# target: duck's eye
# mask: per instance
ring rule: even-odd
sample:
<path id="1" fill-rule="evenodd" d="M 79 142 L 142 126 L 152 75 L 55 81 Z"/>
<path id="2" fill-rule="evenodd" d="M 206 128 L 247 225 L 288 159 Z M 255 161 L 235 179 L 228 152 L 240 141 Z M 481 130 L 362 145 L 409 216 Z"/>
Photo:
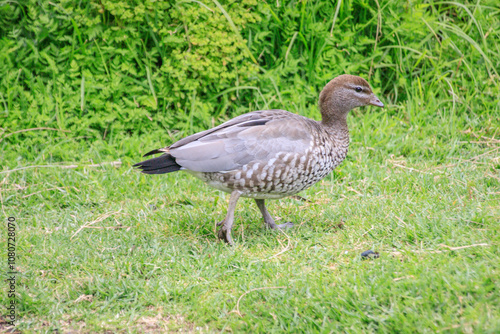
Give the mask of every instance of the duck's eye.
<path id="1" fill-rule="evenodd" d="M 357 92 L 361 92 L 364 90 L 360 87 L 356 87 L 355 90 Z"/>

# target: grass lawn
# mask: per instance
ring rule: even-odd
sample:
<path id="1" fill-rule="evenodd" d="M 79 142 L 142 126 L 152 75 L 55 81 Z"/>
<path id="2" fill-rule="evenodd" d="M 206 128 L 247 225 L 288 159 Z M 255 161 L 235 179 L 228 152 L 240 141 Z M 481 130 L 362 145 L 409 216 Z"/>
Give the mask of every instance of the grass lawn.
<path id="1" fill-rule="evenodd" d="M 121 166 L 95 164 L 121 159 L 123 147 L 118 144 L 105 154 L 93 144 L 79 142 L 80 151 L 66 151 L 67 163 L 57 164 L 51 161 L 51 152 L 61 148 L 55 138 L 30 165 L 47 166 L 17 170 L 14 161 L 0 173 L 1 209 L 4 216 L 17 218 L 18 330 L 29 332 L 89 333 L 94 332 L 284 332 L 414 333 L 455 332 L 475 333 L 500 331 L 500 229 L 500 143 L 498 139 L 498 111 L 490 110 L 480 115 L 454 115 L 435 104 L 409 117 L 409 108 L 387 106 L 396 112 L 390 117 L 386 110 L 355 110 L 349 118 L 352 143 L 347 160 L 323 181 L 299 195 L 306 199 L 294 198 L 270 202 L 269 209 L 273 216 L 293 221 L 296 227 L 286 233 L 266 231 L 255 203 L 247 198 L 239 201 L 233 235 L 237 246 L 231 247 L 216 240 L 215 225 L 225 214 L 228 196 L 183 173 L 155 176 L 140 175 L 130 165 L 148 150 L 167 143 L 168 137 L 144 142 L 135 137 L 120 145 L 136 147 L 137 159 L 123 158 Z M 359 254 L 370 249 L 381 254 L 377 259 L 363 260 Z M 8 301 L 3 291 L 0 295 L 2 306 Z M 78 168 L 61 168 L 73 164 Z"/>

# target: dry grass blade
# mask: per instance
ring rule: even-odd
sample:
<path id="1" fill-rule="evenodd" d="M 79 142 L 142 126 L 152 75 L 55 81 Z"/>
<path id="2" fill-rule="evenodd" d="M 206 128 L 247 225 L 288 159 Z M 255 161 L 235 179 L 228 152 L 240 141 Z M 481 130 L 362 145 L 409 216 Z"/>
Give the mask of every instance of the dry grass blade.
<path id="1" fill-rule="evenodd" d="M 500 143 L 500 140 L 494 138 L 484 137 L 486 136 L 481 136 L 480 138 L 485 140 L 489 142 L 498 143 Z"/>
<path id="2" fill-rule="evenodd" d="M 287 246 L 279 252 L 268 258 L 265 260 L 269 260 L 273 258 L 277 257 L 282 254 L 289 250 L 290 250 L 291 246 L 291 240 L 288 234 L 286 234 L 283 230 L 278 228 L 278 231 L 286 236 L 287 240 Z"/>
<path id="3" fill-rule="evenodd" d="M 115 167 L 119 167 L 123 164 L 122 163 L 121 161 L 116 161 L 112 162 L 106 162 L 98 164 L 80 165 L 73 165 L 75 164 L 69 165 L 38 165 L 22 167 L 15 169 L 0 172 L 0 174 L 8 173 L 34 168 L 55 168 L 68 169 L 72 169 L 80 167 L 89 167 L 93 168 L 98 167 L 102 167 L 108 165 Z"/>
<path id="4" fill-rule="evenodd" d="M 351 187 L 346 187 L 346 189 L 357 194 L 361 196 L 363 196 L 363 194 L 355 189 Z"/>
<path id="5" fill-rule="evenodd" d="M 399 217 L 395 215 L 394 215 L 396 219 L 406 226 L 407 228 L 408 224 L 406 222 Z"/>
<path id="6" fill-rule="evenodd" d="M 80 227 L 71 237 L 70 240 L 71 240 L 81 231 L 86 228 L 91 228 L 92 225 L 102 221 L 111 216 L 116 215 L 120 213 L 121 209 L 120 210 L 113 212 L 106 213 L 99 216 L 96 220 L 89 222 L 87 222 Z"/>
<path id="7" fill-rule="evenodd" d="M 467 248 L 483 246 L 489 246 L 489 244 L 485 243 L 479 243 L 481 244 L 464 245 L 466 246 L 452 247 L 444 244 L 440 244 L 440 246 L 448 248 L 450 250 L 458 250 Z"/>
<path id="8" fill-rule="evenodd" d="M 277 287 L 267 287 L 255 288 L 248 291 L 244 293 L 239 297 L 236 305 L 236 309 L 230 312 L 231 313 L 236 313 L 241 317 L 243 317 L 243 315 L 241 314 L 239 306 L 242 299 L 248 294 L 255 291 L 271 289 L 285 289 L 289 287 L 279 286 Z"/>

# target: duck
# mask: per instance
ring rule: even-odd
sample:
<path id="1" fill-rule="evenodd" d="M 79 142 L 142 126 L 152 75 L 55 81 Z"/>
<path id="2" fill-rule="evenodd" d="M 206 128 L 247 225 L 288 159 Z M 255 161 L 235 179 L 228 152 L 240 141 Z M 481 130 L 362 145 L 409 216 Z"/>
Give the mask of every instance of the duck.
<path id="1" fill-rule="evenodd" d="M 266 208 L 265 201 L 294 195 L 310 187 L 325 177 L 344 161 L 347 155 L 349 144 L 349 131 L 346 117 L 351 109 L 370 105 L 383 108 L 385 106 L 374 93 L 366 80 L 358 76 L 345 74 L 334 78 L 326 84 L 319 95 L 319 110 L 321 114 L 321 122 L 285 110 L 275 109 L 254 111 L 236 117 L 213 128 L 186 137 L 167 147 L 156 149 L 146 153 L 144 157 L 156 154 L 162 155 L 134 164 L 134 167 L 144 174 L 162 174 L 180 171 L 185 171 L 203 181 L 210 186 L 230 194 L 226 216 L 218 223 L 217 237 L 226 243 L 234 245 L 231 232 L 235 217 L 235 210 L 238 200 L 242 197 L 254 199 L 267 227 L 271 229 L 285 229 L 293 227 L 293 223 L 289 222 L 278 225 Z"/>

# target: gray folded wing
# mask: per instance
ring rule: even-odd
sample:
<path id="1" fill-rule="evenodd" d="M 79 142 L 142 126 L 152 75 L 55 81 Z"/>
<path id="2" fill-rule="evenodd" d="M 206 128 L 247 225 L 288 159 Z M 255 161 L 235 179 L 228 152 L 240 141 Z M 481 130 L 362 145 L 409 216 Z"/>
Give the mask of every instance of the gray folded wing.
<path id="1" fill-rule="evenodd" d="M 175 143 L 169 148 L 169 152 L 175 159 L 177 163 L 186 169 L 201 172 L 215 172 L 236 170 L 251 162 L 266 161 L 276 157 L 280 153 L 304 153 L 312 144 L 312 140 L 307 123 L 312 121 L 297 115 L 281 110 L 271 110 L 248 113 L 235 118 L 215 128 L 189 136 Z"/>

